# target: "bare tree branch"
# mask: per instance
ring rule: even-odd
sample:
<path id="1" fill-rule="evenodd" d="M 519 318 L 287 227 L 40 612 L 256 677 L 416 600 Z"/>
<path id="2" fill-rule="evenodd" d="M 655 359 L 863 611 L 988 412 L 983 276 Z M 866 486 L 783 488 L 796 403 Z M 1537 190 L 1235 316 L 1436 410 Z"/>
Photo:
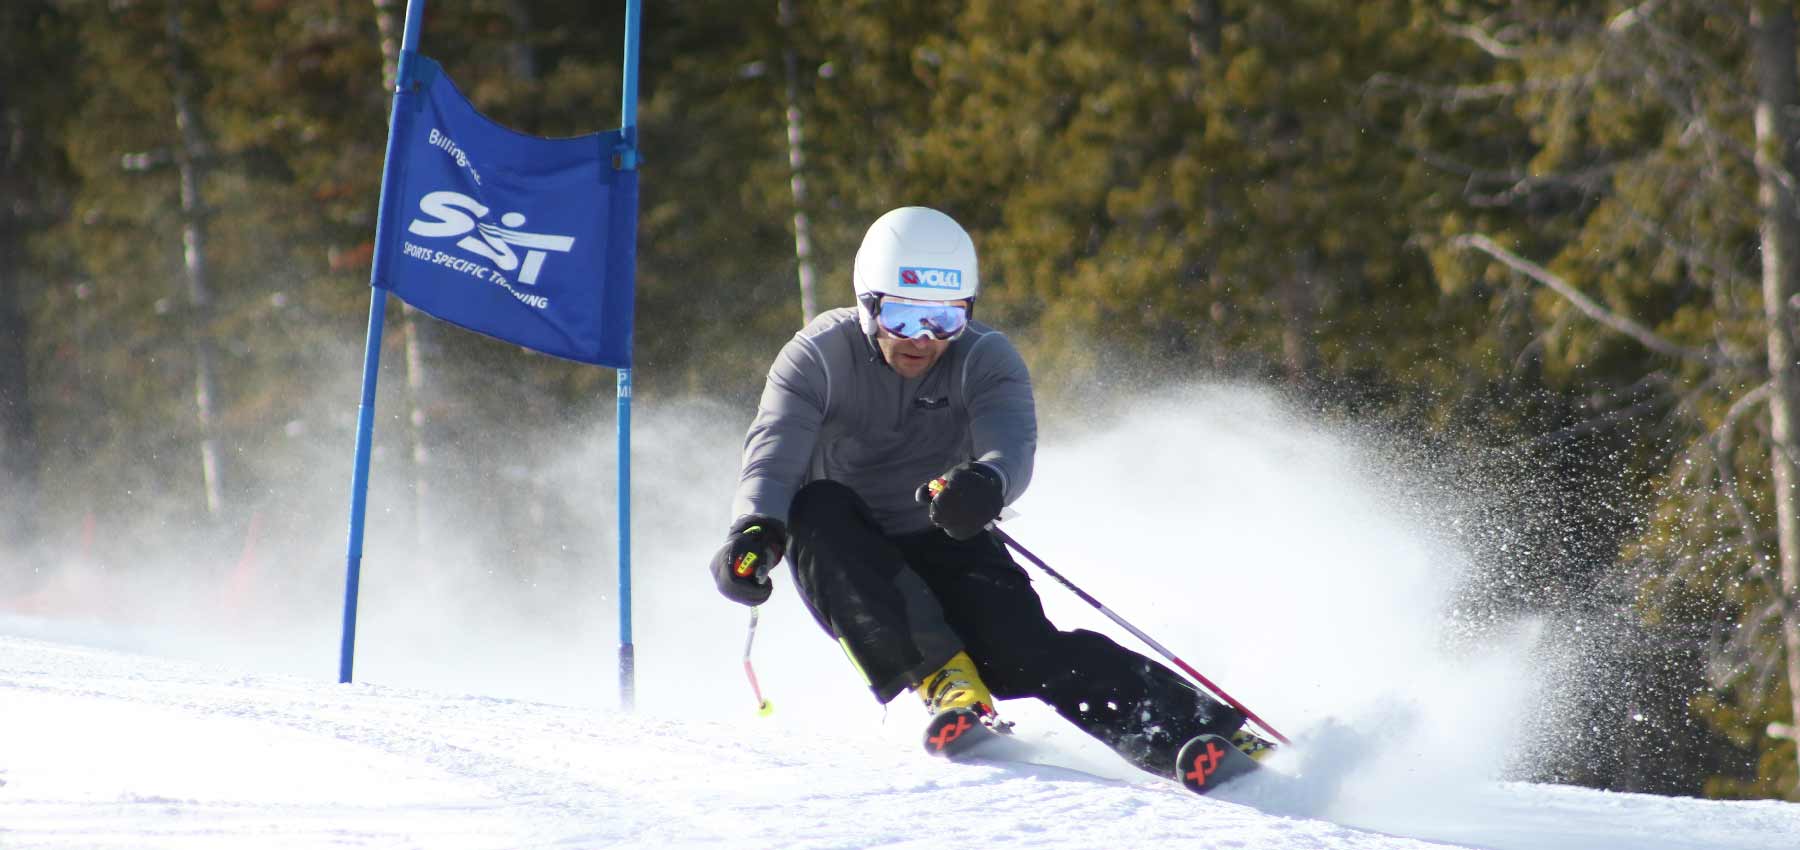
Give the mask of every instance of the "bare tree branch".
<path id="1" fill-rule="evenodd" d="M 1630 223 L 1636 226 L 1639 231 L 1654 239 L 1692 266 L 1706 270 L 1728 282 L 1738 284 L 1758 284 L 1754 278 L 1734 267 L 1730 260 L 1710 252 L 1705 247 L 1683 241 L 1653 217 L 1643 212 L 1624 195 L 1618 194 L 1613 197 Z"/>
<path id="2" fill-rule="evenodd" d="M 1472 24 L 1450 23 L 1444 26 L 1445 30 L 1451 34 L 1469 41 L 1493 57 L 1511 60 L 1520 58 L 1524 53 L 1519 46 L 1505 43 L 1481 28 Z"/>
<path id="3" fill-rule="evenodd" d="M 1569 91 L 1596 82 L 1591 73 L 1574 74 L 1551 77 L 1529 77 L 1523 80 L 1461 85 L 1439 85 L 1419 82 L 1397 74 L 1381 72 L 1371 76 L 1366 84 L 1369 89 L 1378 91 L 1387 90 L 1430 97 L 1439 102 L 1455 105 L 1471 102 L 1553 91 Z"/>
<path id="4" fill-rule="evenodd" d="M 1598 431 L 1612 424 L 1623 421 L 1629 421 L 1669 403 L 1666 398 L 1654 397 L 1630 406 L 1613 410 L 1601 415 L 1532 439 L 1525 445 L 1534 447 L 1561 442 Z"/>
<path id="5" fill-rule="evenodd" d="M 1772 383 L 1765 381 L 1733 402 L 1721 423 L 1714 433 L 1715 440 L 1722 435 L 1726 435 L 1747 412 L 1756 405 L 1765 401 L 1772 390 Z"/>
<path id="6" fill-rule="evenodd" d="M 1624 11 L 1613 17 L 1608 23 L 1606 28 L 1613 32 L 1622 32 L 1634 26 L 1648 17 L 1661 4 L 1661 0 L 1645 0 L 1647 1 Z"/>
<path id="7" fill-rule="evenodd" d="M 1662 63 L 1654 61 L 1645 44 L 1621 43 L 1620 54 L 1635 65 L 1664 103 L 1681 116 L 1688 127 L 1720 149 L 1728 150 L 1763 171 L 1765 166 L 1756 158 L 1754 146 L 1717 127 L 1707 114 L 1709 110 L 1746 113 L 1753 109 L 1753 93 L 1736 87 L 1737 75 L 1723 68 L 1675 34 L 1645 21 L 1641 29 L 1649 34 L 1647 45 L 1657 49 L 1678 72 L 1672 76 Z M 1698 87 L 1692 84 L 1693 79 L 1704 79 L 1718 83 L 1738 96 L 1721 102 L 1717 96 L 1703 99 Z M 1772 175 L 1787 192 L 1795 192 L 1795 176 L 1778 165 L 1772 167 Z M 1615 35 L 1624 29 L 1609 27 L 1610 33 Z"/>
<path id="8" fill-rule="evenodd" d="M 1484 234 L 1468 234 L 1452 239 L 1452 245 L 1476 249 L 1492 257 L 1518 272 L 1558 293 L 1583 313 L 1601 324 L 1633 339 L 1652 351 L 1675 358 L 1704 363 L 1711 363 L 1715 358 L 1711 352 L 1679 345 L 1664 338 L 1637 322 L 1613 312 L 1589 298 L 1560 277 L 1543 267 L 1505 249 Z"/>
<path id="9" fill-rule="evenodd" d="M 1773 389 L 1773 381 L 1766 381 L 1733 402 L 1719 426 L 1706 437 L 1712 445 L 1720 488 L 1731 505 L 1742 543 L 1742 551 L 1752 559 L 1751 573 L 1761 580 L 1765 586 L 1772 586 L 1773 578 L 1768 559 L 1761 545 L 1756 523 L 1741 492 L 1733 459 L 1735 444 L 1734 436 L 1737 425 L 1753 408 L 1767 400 Z"/>

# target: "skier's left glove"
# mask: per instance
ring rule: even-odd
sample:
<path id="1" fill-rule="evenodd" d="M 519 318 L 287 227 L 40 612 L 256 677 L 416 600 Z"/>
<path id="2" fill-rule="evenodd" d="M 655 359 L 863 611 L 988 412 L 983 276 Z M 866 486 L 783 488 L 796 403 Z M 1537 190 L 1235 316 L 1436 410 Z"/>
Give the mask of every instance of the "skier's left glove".
<path id="1" fill-rule="evenodd" d="M 921 486 L 915 494 L 916 501 L 929 503 L 929 519 L 954 539 L 966 540 L 976 536 L 1001 514 L 1004 504 L 1002 478 L 997 469 L 984 462 L 972 461 L 958 466 Z"/>
<path id="2" fill-rule="evenodd" d="M 768 575 L 780 561 L 785 551 L 787 533 L 783 522 L 765 516 L 750 515 L 739 518 L 732 526 L 726 542 L 714 556 L 711 567 L 718 588 L 722 594 L 733 601 L 750 606 L 760 605 L 770 597 L 773 587 Z"/>

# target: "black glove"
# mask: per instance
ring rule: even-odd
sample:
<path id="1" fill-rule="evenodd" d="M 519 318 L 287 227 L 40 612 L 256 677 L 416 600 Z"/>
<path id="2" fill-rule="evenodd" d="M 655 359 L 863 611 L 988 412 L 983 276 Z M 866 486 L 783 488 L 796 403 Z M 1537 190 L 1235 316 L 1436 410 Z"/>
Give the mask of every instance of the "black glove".
<path id="1" fill-rule="evenodd" d="M 976 536 L 1000 515 L 1003 507 L 1003 488 L 1000 473 L 988 464 L 976 461 L 962 464 L 920 487 L 914 496 L 919 502 L 929 502 L 929 519 L 954 539 L 965 540 Z"/>
<path id="2" fill-rule="evenodd" d="M 733 524 L 725 543 L 713 558 L 711 567 L 719 591 L 732 601 L 753 606 L 763 604 L 772 594 L 772 583 L 768 576 L 783 556 L 787 538 L 785 526 L 778 520 L 762 516 L 750 515 L 741 518 Z"/>

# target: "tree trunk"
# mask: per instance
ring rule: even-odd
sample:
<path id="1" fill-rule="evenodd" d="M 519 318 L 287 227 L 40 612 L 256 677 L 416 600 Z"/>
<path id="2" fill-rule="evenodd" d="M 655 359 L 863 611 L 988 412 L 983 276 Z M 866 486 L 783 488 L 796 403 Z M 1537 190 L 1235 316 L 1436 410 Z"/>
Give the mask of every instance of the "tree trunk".
<path id="1" fill-rule="evenodd" d="M 1188 45 L 1191 58 L 1197 63 L 1206 58 L 1217 56 L 1221 49 L 1221 15 L 1218 0 L 1191 0 L 1186 11 L 1189 27 Z"/>
<path id="2" fill-rule="evenodd" d="M 785 99 L 788 155 L 790 170 L 790 186 L 793 199 L 793 221 L 803 324 L 809 324 L 818 313 L 811 245 L 810 224 L 806 214 L 807 190 L 804 169 L 803 126 L 798 94 L 798 58 L 793 45 L 794 18 L 791 0 L 780 0 L 778 7 L 779 22 L 784 32 Z"/>
<path id="3" fill-rule="evenodd" d="M 523 0 L 510 0 L 506 6 L 506 12 L 513 28 L 513 37 L 507 47 L 508 64 L 511 75 L 520 80 L 536 80 L 538 76 L 535 52 L 530 42 L 530 36 L 534 29 L 529 5 Z"/>
<path id="4" fill-rule="evenodd" d="M 1210 69 L 1223 47 L 1218 0 L 1191 0 L 1186 9 L 1190 70 L 1182 90 L 1184 101 L 1198 107 L 1200 95 L 1211 85 Z M 1214 370 L 1222 373 L 1229 370 L 1232 357 L 1230 348 L 1222 339 L 1218 329 L 1226 323 L 1226 308 L 1215 291 L 1208 306 L 1209 322 L 1201 323 L 1201 356 Z M 1189 276 L 1193 285 L 1218 288 L 1220 281 L 1211 278 L 1211 269 L 1209 264 L 1197 270 L 1192 264 L 1182 273 Z M 1217 198 L 1222 177 L 1216 172 L 1206 180 L 1206 207 L 1216 210 L 1220 205 Z"/>
<path id="5" fill-rule="evenodd" d="M 1779 574 L 1786 614 L 1781 620 L 1791 717 L 1800 724 L 1800 491 L 1796 464 L 1800 462 L 1800 376 L 1796 374 L 1795 328 L 1791 302 L 1799 290 L 1796 265 L 1800 258 L 1800 206 L 1796 206 L 1794 147 L 1798 139 L 1792 114 L 1800 105 L 1800 78 L 1796 69 L 1795 18 L 1791 4 L 1764 0 L 1751 11 L 1754 40 L 1753 60 L 1757 78 L 1757 103 L 1754 117 L 1764 306 L 1767 325 L 1767 354 L 1772 386 L 1769 407 L 1773 448 L 1771 464 L 1777 519 Z M 1800 785 L 1789 792 L 1800 794 Z"/>
<path id="6" fill-rule="evenodd" d="M 28 544 L 36 533 L 38 461 L 34 419 L 30 403 L 26 338 L 28 330 L 22 308 L 22 269 L 27 268 L 20 251 L 22 223 L 11 204 L 0 210 L 0 546 L 13 547 Z M 8 108 L 5 89 L 0 89 L 0 196 L 29 201 L 22 189 L 18 161 L 24 128 Z"/>
<path id="7" fill-rule="evenodd" d="M 409 456 L 413 475 L 413 505 L 414 539 L 423 545 L 428 539 L 429 519 L 429 475 L 431 464 L 429 407 L 428 400 L 431 388 L 425 363 L 429 340 L 425 322 L 411 306 L 402 303 L 401 334 L 404 350 L 405 382 L 408 411 Z M 397 85 L 398 64 L 404 20 L 404 0 L 373 0 L 383 59 L 383 82 L 385 91 L 392 93 Z"/>
<path id="8" fill-rule="evenodd" d="M 206 212 L 201 190 L 210 146 L 193 101 L 193 83 L 181 20 L 182 3 L 172 7 L 166 22 L 171 51 L 170 67 L 176 123 L 180 137 L 174 149 L 180 184 L 185 277 L 189 304 L 189 324 L 195 360 L 195 401 L 199 429 L 205 504 L 208 514 L 216 518 L 223 509 L 221 455 L 217 431 L 215 362 L 216 355 L 211 336 L 212 309 L 206 254 Z"/>
<path id="9" fill-rule="evenodd" d="M 1317 372 L 1318 352 L 1314 334 L 1318 312 L 1318 271 L 1313 249 L 1305 248 L 1298 251 L 1289 273 L 1280 284 L 1280 307 L 1282 314 L 1282 360 L 1288 383 L 1298 386 L 1305 384 Z"/>

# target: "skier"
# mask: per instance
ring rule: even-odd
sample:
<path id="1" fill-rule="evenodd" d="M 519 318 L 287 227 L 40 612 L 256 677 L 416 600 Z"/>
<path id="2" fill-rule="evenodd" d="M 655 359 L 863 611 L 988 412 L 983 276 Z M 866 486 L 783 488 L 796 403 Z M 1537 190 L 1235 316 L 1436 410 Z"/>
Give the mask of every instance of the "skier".
<path id="1" fill-rule="evenodd" d="M 845 653 L 883 705 L 907 688 L 918 694 L 933 717 L 927 748 L 949 741 L 936 719 L 972 713 L 989 729 L 1004 731 L 994 700 L 1035 697 L 1140 768 L 1168 778 L 1184 744 L 1204 734 L 1218 734 L 1255 759 L 1268 754 L 1272 745 L 1243 728 L 1243 714 L 1206 696 L 1168 669 L 1090 630 L 1061 631 L 1048 620 L 1027 576 L 987 527 L 1030 483 L 1036 440 L 1035 408 L 1027 367 L 1006 336 L 971 318 L 980 284 L 976 253 L 970 237 L 951 217 L 927 207 L 903 207 L 884 214 L 868 229 L 853 263 L 856 306 L 824 312 L 785 345 L 770 369 L 755 419 L 748 431 L 729 533 L 710 565 L 720 592 L 735 602 L 759 606 L 773 591 L 768 572 L 786 555 L 805 606 Z"/>

